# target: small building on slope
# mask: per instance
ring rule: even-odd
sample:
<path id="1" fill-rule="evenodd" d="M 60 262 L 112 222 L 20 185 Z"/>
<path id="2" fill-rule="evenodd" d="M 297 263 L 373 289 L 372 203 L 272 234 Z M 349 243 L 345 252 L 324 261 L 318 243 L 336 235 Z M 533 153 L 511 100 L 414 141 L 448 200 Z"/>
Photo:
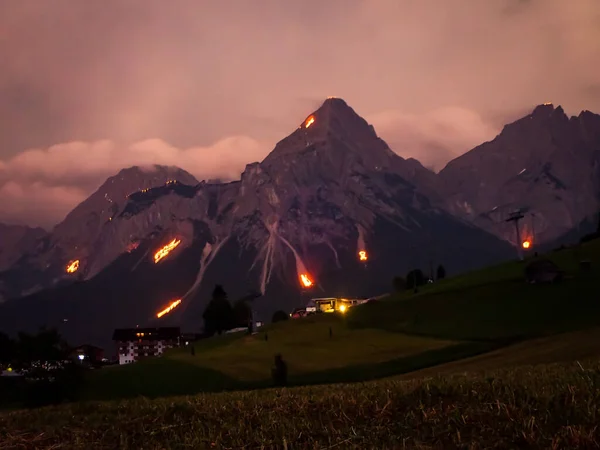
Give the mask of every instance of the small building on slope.
<path id="1" fill-rule="evenodd" d="M 144 358 L 159 356 L 167 349 L 179 346 L 181 333 L 179 327 L 164 327 L 160 328 L 144 328 L 116 329 L 113 334 L 113 340 L 116 342 L 119 364 L 129 364 Z"/>

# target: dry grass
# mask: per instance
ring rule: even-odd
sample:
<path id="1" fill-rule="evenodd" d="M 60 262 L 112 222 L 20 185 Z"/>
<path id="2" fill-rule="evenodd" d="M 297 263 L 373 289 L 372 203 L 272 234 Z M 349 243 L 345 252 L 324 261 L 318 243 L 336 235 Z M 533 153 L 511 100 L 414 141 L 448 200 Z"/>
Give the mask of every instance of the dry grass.
<path id="1" fill-rule="evenodd" d="M 119 402 L 70 405 L 0 415 L 0 448 L 83 448 L 106 449 L 236 448 L 378 448 L 445 448 L 597 448 L 600 444 L 600 362 L 583 363 L 530 367 L 492 372 L 475 376 L 467 375 L 409 381 L 390 380 L 348 385 L 339 385 L 221 394 L 208 394 L 151 401 L 144 399 Z"/>
<path id="2" fill-rule="evenodd" d="M 297 375 L 364 364 L 376 364 L 391 360 L 458 344 L 459 342 L 414 336 L 374 329 L 365 329 L 353 330 L 346 327 L 342 318 L 331 316 L 318 316 L 276 325 L 267 330 L 268 340 L 265 340 L 265 333 L 243 337 L 223 345 L 198 352 L 196 357 L 191 357 L 187 351 L 174 354 L 171 358 L 188 363 L 219 371 L 225 375 L 241 381 L 254 381 L 269 378 L 274 355 L 281 352 L 288 364 L 290 373 Z M 332 338 L 329 337 L 329 327 L 332 331 Z"/>

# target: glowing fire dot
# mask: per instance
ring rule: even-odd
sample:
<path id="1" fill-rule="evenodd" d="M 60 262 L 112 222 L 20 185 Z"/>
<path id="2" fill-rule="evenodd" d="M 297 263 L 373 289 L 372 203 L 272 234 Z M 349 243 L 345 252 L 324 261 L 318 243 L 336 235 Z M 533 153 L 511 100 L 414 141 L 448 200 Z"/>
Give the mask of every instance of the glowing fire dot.
<path id="1" fill-rule="evenodd" d="M 175 238 L 169 243 L 157 251 L 154 256 L 154 262 L 157 263 L 164 258 L 174 249 L 181 243 L 181 240 Z"/>
<path id="2" fill-rule="evenodd" d="M 366 251 L 364 250 L 362 250 L 358 252 L 360 262 L 361 261 L 366 261 L 368 260 L 368 256 Z"/>
<path id="3" fill-rule="evenodd" d="M 528 240 L 526 240 L 522 243 L 522 247 L 525 249 L 526 249 L 530 248 L 531 244 L 532 243 Z"/>
<path id="4" fill-rule="evenodd" d="M 306 121 L 305 124 L 305 128 L 307 128 L 311 126 L 315 121 L 315 120 L 314 116 L 310 116 Z"/>
<path id="5" fill-rule="evenodd" d="M 140 243 L 136 241 L 129 243 L 126 249 L 127 252 L 130 253 L 138 248 L 139 244 Z"/>
<path id="6" fill-rule="evenodd" d="M 304 287 L 308 287 L 312 286 L 313 282 L 312 281 L 307 274 L 304 273 L 299 276 Z"/>
<path id="7" fill-rule="evenodd" d="M 67 265 L 66 270 L 67 273 L 72 273 L 76 272 L 79 268 L 79 264 L 80 264 L 79 260 L 75 260 L 73 261 L 72 261 Z"/>
<path id="8" fill-rule="evenodd" d="M 175 308 L 181 303 L 181 299 L 178 299 L 174 301 L 170 303 L 171 304 L 161 311 L 157 313 L 157 318 L 160 318 L 166 314 L 168 314 L 170 312 Z"/>

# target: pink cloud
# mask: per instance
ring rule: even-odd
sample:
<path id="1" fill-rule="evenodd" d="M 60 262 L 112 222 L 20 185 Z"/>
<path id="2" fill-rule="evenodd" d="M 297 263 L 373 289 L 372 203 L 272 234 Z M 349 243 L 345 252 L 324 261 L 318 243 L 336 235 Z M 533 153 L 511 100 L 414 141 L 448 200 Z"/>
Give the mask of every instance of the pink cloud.
<path id="1" fill-rule="evenodd" d="M 407 113 L 395 110 L 385 111 L 368 116 L 368 120 L 373 124 L 378 133 L 396 153 L 405 158 L 413 157 L 417 159 L 424 165 L 438 171 L 450 160 L 480 144 L 495 137 L 501 129 L 488 123 L 475 111 L 459 107 L 448 106 L 432 110 L 421 114 Z"/>
<path id="2" fill-rule="evenodd" d="M 0 211 L 0 218 L 3 222 L 23 224 L 34 226 L 39 225 L 48 226 L 65 215 L 76 205 L 85 199 L 87 193 L 75 186 L 49 186 L 40 182 L 29 184 L 20 184 L 13 181 L 9 181 L 0 186 L 0 196 L 3 200 L 3 205 Z"/>
<path id="3" fill-rule="evenodd" d="M 263 159 L 270 146 L 245 136 L 237 136 L 223 139 L 207 147 L 177 148 L 159 139 L 150 139 L 125 146 L 120 146 L 109 140 L 90 142 L 71 142 L 54 145 L 46 149 L 30 149 L 4 161 L 0 161 L 0 198 L 4 199 L 0 213 L 0 221 L 11 223 L 23 223 L 48 227 L 58 222 L 74 207 L 88 196 L 107 178 L 123 168 L 136 165 L 143 166 L 156 164 L 178 166 L 190 172 L 198 179 L 238 179 L 246 164 Z"/>

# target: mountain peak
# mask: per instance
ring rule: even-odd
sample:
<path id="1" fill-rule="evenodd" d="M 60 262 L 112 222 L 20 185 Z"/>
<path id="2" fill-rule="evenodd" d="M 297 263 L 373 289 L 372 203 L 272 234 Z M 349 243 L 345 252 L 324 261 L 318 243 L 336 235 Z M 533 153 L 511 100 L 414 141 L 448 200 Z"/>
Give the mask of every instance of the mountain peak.
<path id="1" fill-rule="evenodd" d="M 536 106 L 530 115 L 532 117 L 542 118 L 557 117 L 567 117 L 562 107 L 559 105 L 555 107 L 551 102 L 547 102 Z"/>
<path id="2" fill-rule="evenodd" d="M 375 132 L 374 128 L 355 112 L 343 99 L 335 97 L 328 97 L 319 108 L 304 118 L 295 131 L 287 137 L 278 142 L 274 150 L 262 162 L 268 165 L 281 158 L 294 157 L 312 151 L 331 153 L 335 147 L 338 151 L 343 147 L 344 154 L 351 153 L 360 154 L 367 158 L 379 154 L 376 158 L 382 159 L 382 151 L 389 157 L 388 153 L 392 153 L 385 142 L 380 139 Z"/>
<path id="3" fill-rule="evenodd" d="M 350 109 L 352 110 L 345 100 L 342 99 L 338 97 L 336 97 L 330 96 L 332 97 L 327 97 L 327 98 L 323 103 L 319 109 L 329 109 L 334 110 L 336 109 L 341 110 L 346 109 Z"/>
<path id="4" fill-rule="evenodd" d="M 146 165 L 136 165 L 121 169 L 116 176 L 118 177 L 123 176 L 147 176 L 150 174 L 179 174 L 183 173 L 188 174 L 186 171 L 176 166 L 171 165 L 150 164 Z"/>
<path id="5" fill-rule="evenodd" d="M 335 97 L 328 97 L 319 108 L 307 116 L 300 125 L 299 129 L 310 130 L 314 134 L 317 130 L 324 131 L 330 131 L 331 127 L 335 126 L 335 122 L 342 122 L 350 120 L 354 122 L 358 119 L 368 125 L 343 99 Z"/>

